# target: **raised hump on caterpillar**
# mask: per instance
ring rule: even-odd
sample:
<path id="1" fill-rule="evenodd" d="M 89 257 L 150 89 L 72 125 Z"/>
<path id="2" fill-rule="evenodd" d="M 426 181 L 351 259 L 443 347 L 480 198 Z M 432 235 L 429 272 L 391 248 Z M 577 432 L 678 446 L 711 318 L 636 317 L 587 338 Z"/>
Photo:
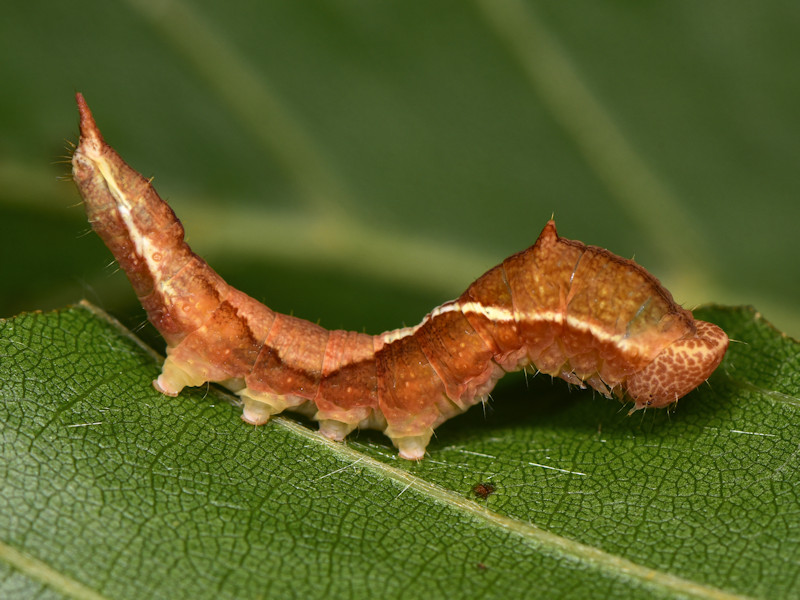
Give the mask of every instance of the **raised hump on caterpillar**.
<path id="1" fill-rule="evenodd" d="M 704 382 L 721 362 L 729 343 L 726 334 L 714 324 L 695 320 L 647 270 L 604 249 L 559 237 L 551 219 L 533 246 L 510 257 L 474 281 L 461 296 L 432 310 L 419 325 L 375 335 L 327 329 L 308 321 L 276 312 L 232 287 L 186 245 L 181 223 L 147 180 L 129 166 L 104 141 L 83 96 L 79 92 L 80 141 L 72 157 L 73 177 L 85 202 L 88 219 L 126 273 L 152 323 L 167 342 L 167 357 L 154 386 L 164 394 L 176 397 L 183 388 L 216 381 L 236 393 L 243 402 L 243 421 L 259 426 L 284 410 L 298 411 L 318 420 L 321 434 L 339 441 L 357 427 L 382 429 L 405 459 L 421 460 L 435 427 L 484 399 L 503 374 L 530 366 L 582 388 L 587 384 L 605 396 L 633 400 L 635 408 L 668 406 Z"/>

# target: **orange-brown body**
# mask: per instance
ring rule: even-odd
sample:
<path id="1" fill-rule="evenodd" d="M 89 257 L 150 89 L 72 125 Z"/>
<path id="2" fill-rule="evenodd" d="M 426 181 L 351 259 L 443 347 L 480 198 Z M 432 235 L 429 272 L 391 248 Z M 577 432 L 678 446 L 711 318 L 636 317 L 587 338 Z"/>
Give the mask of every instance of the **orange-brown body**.
<path id="1" fill-rule="evenodd" d="M 151 321 L 167 341 L 167 358 L 155 387 L 165 394 L 176 396 L 183 387 L 218 381 L 238 394 L 244 402 L 243 420 L 260 425 L 285 408 L 304 412 L 320 422 L 321 433 L 339 440 L 356 427 L 382 428 L 406 459 L 421 459 L 435 426 L 485 399 L 502 374 L 529 366 L 582 387 L 586 383 L 603 394 L 632 398 L 637 407 L 670 405 L 703 382 L 720 363 L 729 339 L 716 325 L 696 320 L 642 267 L 602 249 L 559 237 L 553 221 L 548 222 L 534 246 L 510 257 L 475 281 L 458 299 L 436 308 L 417 326 L 375 335 L 328 330 L 305 320 L 275 312 L 229 285 L 185 244 L 182 224 L 145 178 L 129 167 L 104 141 L 82 96 L 78 94 L 82 136 L 73 157 L 73 176 L 84 199 L 89 220 L 127 274 Z"/>

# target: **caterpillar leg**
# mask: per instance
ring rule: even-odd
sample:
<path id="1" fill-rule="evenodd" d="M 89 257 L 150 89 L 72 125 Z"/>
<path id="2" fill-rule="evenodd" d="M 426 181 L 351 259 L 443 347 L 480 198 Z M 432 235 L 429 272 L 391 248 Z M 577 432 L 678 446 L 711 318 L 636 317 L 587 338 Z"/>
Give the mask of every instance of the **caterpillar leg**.
<path id="1" fill-rule="evenodd" d="M 398 448 L 400 457 L 407 460 L 420 460 L 424 458 L 426 448 L 429 443 L 433 433 L 432 427 L 425 433 L 415 436 L 391 437 L 392 443 Z"/>
<path id="2" fill-rule="evenodd" d="M 241 418 L 247 423 L 258 426 L 266 424 L 271 416 L 282 412 L 288 408 L 295 408 L 307 400 L 287 395 L 281 395 L 264 392 L 256 392 L 246 387 L 236 392 L 239 396 L 243 403 L 243 412 Z"/>
<path id="3" fill-rule="evenodd" d="M 319 421 L 319 432 L 326 438 L 336 441 L 343 441 L 347 435 L 357 427 L 357 423 L 355 424 L 346 423 L 341 421 L 327 419 Z"/>
<path id="4" fill-rule="evenodd" d="M 200 369 L 196 371 L 192 370 L 190 366 L 185 363 L 181 364 L 168 355 L 162 367 L 162 373 L 153 383 L 154 388 L 164 394 L 173 397 L 177 396 L 184 387 L 193 387 L 203 385 L 208 379 L 207 374 L 204 370 Z"/>
<path id="5" fill-rule="evenodd" d="M 243 397 L 243 410 L 241 418 L 246 423 L 257 426 L 266 424 L 271 416 L 277 413 L 270 405 L 260 401 Z"/>

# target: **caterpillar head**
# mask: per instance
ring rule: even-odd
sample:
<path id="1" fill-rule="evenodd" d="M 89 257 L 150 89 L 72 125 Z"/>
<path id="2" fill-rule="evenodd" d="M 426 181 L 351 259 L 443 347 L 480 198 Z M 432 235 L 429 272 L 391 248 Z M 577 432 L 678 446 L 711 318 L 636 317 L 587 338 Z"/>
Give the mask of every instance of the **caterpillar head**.
<path id="1" fill-rule="evenodd" d="M 704 321 L 695 321 L 695 331 L 673 342 L 661 351 L 647 367 L 629 377 L 625 386 L 628 394 L 636 403 L 635 409 L 650 407 L 664 407 L 673 403 L 697 387 L 707 379 L 720 363 L 728 347 L 728 338 L 724 331 L 715 325 Z"/>

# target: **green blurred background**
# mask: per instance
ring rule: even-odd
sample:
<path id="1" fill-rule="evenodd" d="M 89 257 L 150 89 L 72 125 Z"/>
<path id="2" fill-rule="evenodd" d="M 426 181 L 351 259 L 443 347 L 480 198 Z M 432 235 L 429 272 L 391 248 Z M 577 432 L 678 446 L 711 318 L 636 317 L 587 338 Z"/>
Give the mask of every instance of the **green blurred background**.
<path id="1" fill-rule="evenodd" d="M 800 180 L 797 163 L 800 156 L 800 4 L 790 3 L 669 2 L 446 2 L 134 0 L 123 1 L 9 2 L 0 21 L 0 221 L 0 316 L 61 306 L 86 297 L 136 329 L 144 317 L 126 281 L 87 224 L 68 173 L 66 144 L 78 140 L 74 92 L 83 91 L 107 140 L 169 200 L 185 224 L 191 245 L 232 283 L 279 310 L 337 327 L 374 331 L 416 323 L 434 305 L 456 295 L 487 268 L 532 243 L 552 213 L 562 234 L 632 257 L 656 274 L 683 304 L 753 304 L 782 330 L 800 336 Z"/>

